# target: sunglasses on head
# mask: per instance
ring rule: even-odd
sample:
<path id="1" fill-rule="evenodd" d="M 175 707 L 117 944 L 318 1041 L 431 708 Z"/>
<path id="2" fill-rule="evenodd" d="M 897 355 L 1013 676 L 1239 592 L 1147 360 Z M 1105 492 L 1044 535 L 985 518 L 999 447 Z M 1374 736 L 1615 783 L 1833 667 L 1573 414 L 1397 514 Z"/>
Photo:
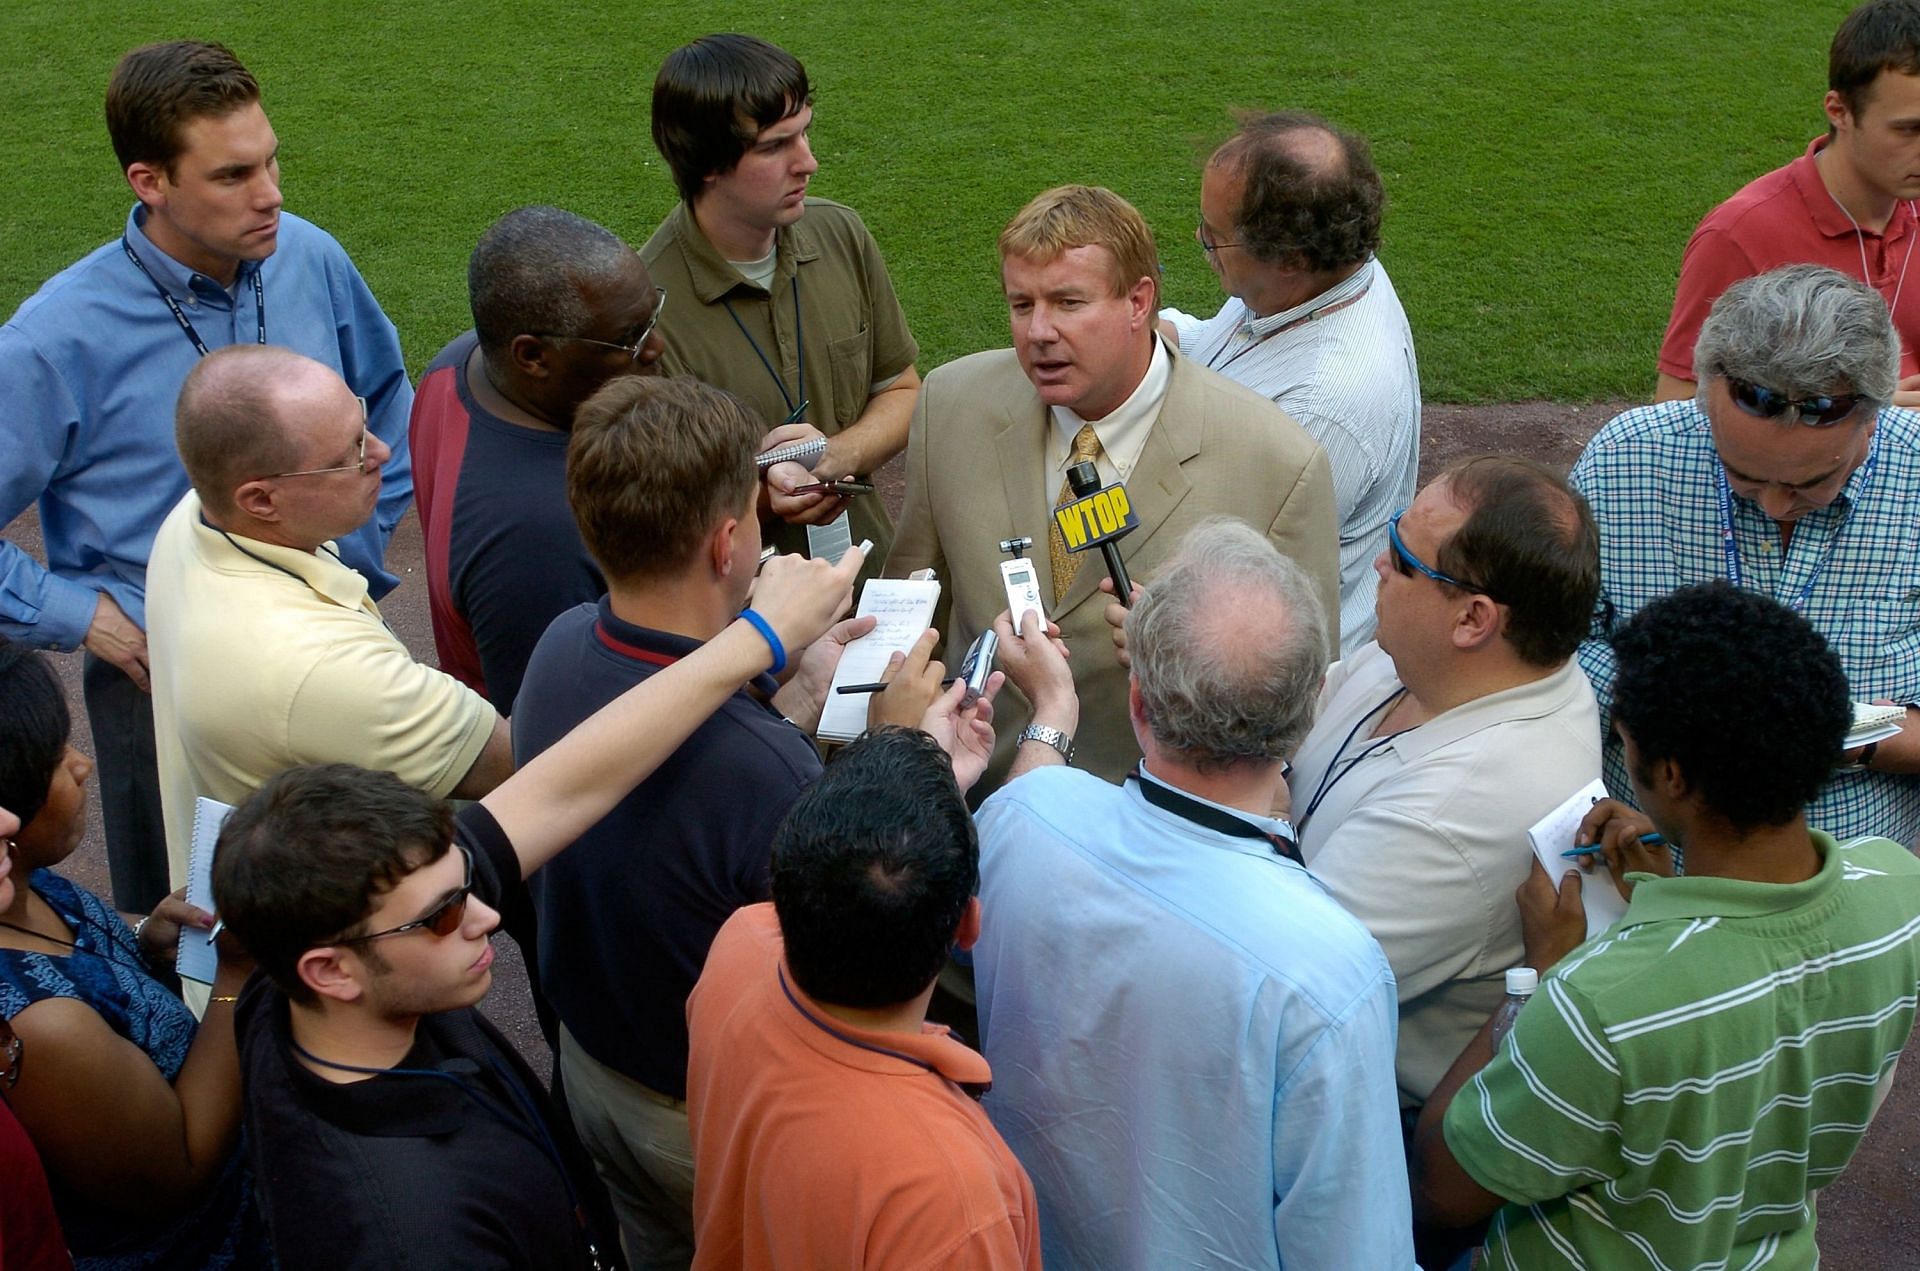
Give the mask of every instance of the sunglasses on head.
<path id="1" fill-rule="evenodd" d="M 447 895 L 438 906 L 418 919 L 394 927 L 371 933 L 327 942 L 336 945 L 352 945 L 423 929 L 438 937 L 446 937 L 458 930 L 463 922 L 473 883 L 473 863 L 471 853 L 463 846 L 456 844 L 465 860 L 465 880 L 462 886 Z"/>
<path id="2" fill-rule="evenodd" d="M 1780 391 L 1739 378 L 1722 371 L 1732 401 L 1745 413 L 1763 419 L 1776 419 L 1790 411 L 1796 412 L 1801 424 L 1817 428 L 1833 426 L 1850 416 L 1864 399 L 1863 395 L 1851 393 L 1792 399 Z"/>

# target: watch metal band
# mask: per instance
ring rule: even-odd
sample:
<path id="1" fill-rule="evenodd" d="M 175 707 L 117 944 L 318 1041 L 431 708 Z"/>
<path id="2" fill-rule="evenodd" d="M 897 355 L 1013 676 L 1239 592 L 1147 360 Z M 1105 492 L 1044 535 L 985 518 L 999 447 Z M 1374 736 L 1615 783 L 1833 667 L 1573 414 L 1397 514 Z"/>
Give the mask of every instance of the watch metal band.
<path id="1" fill-rule="evenodd" d="M 1016 744 L 1024 743 L 1028 741 L 1037 741 L 1049 746 L 1059 753 L 1065 762 L 1071 764 L 1074 756 L 1074 748 L 1071 736 L 1059 729 L 1047 725 L 1037 724 L 1029 724 L 1018 736 Z"/>

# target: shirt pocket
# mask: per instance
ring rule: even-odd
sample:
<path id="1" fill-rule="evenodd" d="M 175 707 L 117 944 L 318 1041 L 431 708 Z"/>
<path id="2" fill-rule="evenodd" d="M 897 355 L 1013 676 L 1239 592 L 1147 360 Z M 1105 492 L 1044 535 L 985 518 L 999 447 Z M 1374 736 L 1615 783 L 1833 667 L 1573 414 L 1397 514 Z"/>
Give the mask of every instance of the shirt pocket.
<path id="1" fill-rule="evenodd" d="M 867 404 L 872 382 L 872 349 L 869 326 L 863 325 L 856 333 L 833 340 L 828 347 L 832 388 L 835 431 L 845 428 L 857 420 Z"/>

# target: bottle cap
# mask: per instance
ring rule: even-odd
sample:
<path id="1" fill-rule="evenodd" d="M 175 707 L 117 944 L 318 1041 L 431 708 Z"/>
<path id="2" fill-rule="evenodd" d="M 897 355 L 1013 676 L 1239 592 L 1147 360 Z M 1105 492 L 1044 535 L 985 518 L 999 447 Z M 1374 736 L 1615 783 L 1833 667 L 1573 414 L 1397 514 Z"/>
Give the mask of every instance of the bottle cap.
<path id="1" fill-rule="evenodd" d="M 1505 986 L 1507 994 L 1511 996 L 1530 996 L 1538 988 L 1538 974 L 1535 969 L 1528 967 L 1514 967 L 1505 971 Z"/>

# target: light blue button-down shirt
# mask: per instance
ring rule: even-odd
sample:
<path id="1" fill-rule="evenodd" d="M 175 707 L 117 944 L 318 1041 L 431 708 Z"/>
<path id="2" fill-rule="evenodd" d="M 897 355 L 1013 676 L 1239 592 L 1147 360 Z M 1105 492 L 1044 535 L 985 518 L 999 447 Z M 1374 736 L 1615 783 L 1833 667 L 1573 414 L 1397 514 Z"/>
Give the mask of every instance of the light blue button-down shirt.
<path id="1" fill-rule="evenodd" d="M 1232 838 L 1150 805 L 1132 784 L 1117 789 L 1086 773 L 1056 766 L 1033 771 L 994 794 L 980 810 L 982 935 L 973 952 L 984 1049 L 996 1079 L 983 1104 L 1035 1183 L 1046 1264 L 1053 1268 L 1299 1268 L 1403 1271 L 1413 1265 L 1410 1206 L 1394 1076 L 1395 982 L 1378 944 L 1302 867 L 1280 858 L 1264 840 Z"/>
<path id="2" fill-rule="evenodd" d="M 392 449 L 374 518 L 337 544 L 343 560 L 368 578 L 373 596 L 383 595 L 399 581 L 382 567 L 386 542 L 413 497 L 407 427 L 413 395 L 396 332 L 341 246 L 323 230 L 283 211 L 275 253 L 260 264 L 243 263 L 232 293 L 163 254 L 143 233 L 144 209 L 134 207 L 125 237 L 153 277 L 150 283 L 114 239 L 50 280 L 0 329 L 0 524 L 38 500 L 47 558 L 44 566 L 12 542 L 0 542 L 0 634 L 45 648 L 70 649 L 83 641 L 102 590 L 144 629 L 144 572 L 155 533 L 189 486 L 174 444 L 174 409 L 180 386 L 199 356 L 154 286 L 168 290 L 209 350 L 258 339 L 260 316 L 251 279 L 257 269 L 265 303 L 266 339 L 329 365 L 368 403 L 370 429 Z"/>

